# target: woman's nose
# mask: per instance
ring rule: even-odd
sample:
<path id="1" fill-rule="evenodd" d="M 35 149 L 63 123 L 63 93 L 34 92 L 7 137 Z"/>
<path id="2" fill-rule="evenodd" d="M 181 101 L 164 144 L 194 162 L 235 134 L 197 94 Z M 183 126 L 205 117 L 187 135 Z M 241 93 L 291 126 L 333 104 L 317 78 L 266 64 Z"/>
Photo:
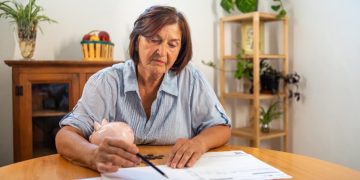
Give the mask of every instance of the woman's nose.
<path id="1" fill-rule="evenodd" d="M 165 56 L 167 51 L 167 49 L 166 45 L 162 44 L 160 44 L 158 48 L 157 53 L 161 56 Z"/>

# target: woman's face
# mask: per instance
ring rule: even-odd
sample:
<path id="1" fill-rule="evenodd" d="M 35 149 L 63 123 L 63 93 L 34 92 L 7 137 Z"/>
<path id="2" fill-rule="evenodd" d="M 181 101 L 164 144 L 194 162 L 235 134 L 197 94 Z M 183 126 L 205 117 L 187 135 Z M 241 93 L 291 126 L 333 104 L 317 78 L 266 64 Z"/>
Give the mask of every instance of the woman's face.
<path id="1" fill-rule="evenodd" d="M 181 46 L 181 31 L 177 23 L 176 24 L 168 25 L 164 26 L 161 30 L 152 37 L 145 37 L 140 35 L 138 40 L 139 54 L 139 59 L 138 68 L 140 68 L 153 74 L 163 74 L 171 68 L 176 60 L 180 50 Z"/>

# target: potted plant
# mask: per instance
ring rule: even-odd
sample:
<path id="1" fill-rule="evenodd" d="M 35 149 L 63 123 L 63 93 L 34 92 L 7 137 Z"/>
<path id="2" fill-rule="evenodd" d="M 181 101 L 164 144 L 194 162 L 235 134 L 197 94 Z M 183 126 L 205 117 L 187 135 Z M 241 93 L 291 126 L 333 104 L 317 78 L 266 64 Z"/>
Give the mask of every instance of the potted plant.
<path id="1" fill-rule="evenodd" d="M 278 100 L 277 102 L 271 103 L 269 107 L 265 110 L 263 107 L 261 107 L 260 112 L 260 116 L 261 132 L 268 133 L 270 132 L 270 128 L 269 125 L 271 121 L 278 118 L 278 117 L 283 113 L 278 110 L 280 102 Z"/>
<path id="2" fill-rule="evenodd" d="M 277 94 L 279 91 L 279 87 L 281 80 L 287 85 L 288 93 L 288 98 L 293 100 L 293 98 L 297 101 L 299 101 L 301 97 L 301 94 L 299 90 L 299 85 L 301 78 L 301 76 L 295 72 L 296 73 L 285 74 L 285 75 L 281 72 L 275 69 L 268 63 L 264 60 L 260 60 L 260 93 L 267 94 Z M 237 54 L 237 59 L 236 70 L 232 72 L 234 72 L 234 78 L 239 79 L 243 79 L 246 87 L 245 86 L 245 92 L 253 93 L 253 84 L 252 86 L 253 78 L 253 62 L 248 60 L 242 59 L 241 54 Z M 203 64 L 214 68 L 223 71 L 228 71 L 226 70 L 217 68 L 213 62 L 208 62 L 202 61 Z M 246 88 L 247 87 L 251 88 Z"/>
<path id="3" fill-rule="evenodd" d="M 37 5 L 35 0 L 29 0 L 28 3 L 24 5 L 17 1 L 5 1 L 0 3 L 0 18 L 10 19 L 12 23 L 16 23 L 17 27 L 17 32 L 21 54 L 25 59 L 30 59 L 33 55 L 35 47 L 36 35 L 38 27 L 39 29 L 38 22 L 57 22 L 53 20 L 46 16 L 39 13 L 43 12 L 43 8 Z"/>
<path id="4" fill-rule="evenodd" d="M 236 6 L 236 7 L 239 11 L 243 13 L 247 13 L 257 11 L 258 7 L 258 0 L 221 0 L 220 4 L 221 6 L 226 12 L 231 13 L 231 11 L 235 9 L 234 7 Z M 282 1 L 283 0 L 274 0 L 272 1 L 276 4 L 272 5 L 271 6 L 272 10 L 276 12 L 277 12 L 277 18 L 281 18 L 285 16 L 287 12 L 286 11 L 283 6 Z"/>
<path id="5" fill-rule="evenodd" d="M 275 94 L 278 92 L 279 88 L 279 82 L 282 77 L 283 77 L 281 73 L 273 68 L 272 67 L 271 65 L 264 60 L 260 60 L 260 93 L 268 93 Z M 246 60 L 242 58 L 241 54 L 237 54 L 237 60 L 236 69 L 234 72 L 234 78 L 239 79 L 243 79 L 244 81 L 244 85 L 250 88 L 245 88 L 245 92 L 253 93 L 253 62 L 249 60 Z M 218 69 L 214 63 L 212 62 L 208 62 L 202 61 L 202 63 L 213 68 Z M 219 69 L 225 71 L 227 70 Z"/>
<path id="6" fill-rule="evenodd" d="M 278 92 L 279 88 L 279 82 L 282 76 L 281 72 L 277 71 L 276 69 L 272 68 L 272 66 L 264 60 L 260 60 L 260 92 L 263 93 L 268 93 L 275 94 Z M 238 79 L 240 79 L 244 78 L 250 82 L 251 84 L 250 93 L 253 93 L 252 87 L 253 77 L 253 62 L 251 61 L 246 60 L 241 57 L 241 54 L 237 54 L 237 69 L 235 70 L 234 77 Z"/>
<path id="7" fill-rule="evenodd" d="M 299 101 L 301 97 L 301 93 L 299 92 L 299 88 L 298 84 L 300 83 L 301 76 L 295 72 L 296 73 L 285 74 L 275 69 L 268 63 L 264 59 L 260 61 L 260 93 L 269 94 L 278 94 L 279 90 L 280 81 L 282 80 L 287 85 L 288 89 L 288 96 L 290 99 L 295 98 L 296 101 Z M 249 61 L 242 58 L 241 54 L 237 54 L 237 62 L 236 69 L 234 73 L 234 77 L 238 79 L 244 79 L 251 83 L 250 93 L 253 93 L 252 87 L 253 75 L 253 65 L 252 61 Z M 203 63 L 209 66 L 209 63 Z M 214 63 L 211 67 L 215 67 Z"/>
<path id="8" fill-rule="evenodd" d="M 260 81 L 261 93 L 270 94 L 277 94 L 279 90 L 279 83 L 282 77 L 282 73 L 273 68 L 272 67 L 270 64 L 267 63 L 263 65 L 264 67 L 263 69 L 262 67 L 262 72 L 260 74 Z M 264 62 L 263 60 L 260 62 Z"/>

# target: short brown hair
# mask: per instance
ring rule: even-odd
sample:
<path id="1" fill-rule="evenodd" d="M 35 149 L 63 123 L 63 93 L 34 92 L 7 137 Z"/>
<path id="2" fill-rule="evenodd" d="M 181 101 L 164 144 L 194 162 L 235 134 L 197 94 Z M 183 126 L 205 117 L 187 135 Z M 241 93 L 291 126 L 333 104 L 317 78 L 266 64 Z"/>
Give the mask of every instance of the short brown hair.
<path id="1" fill-rule="evenodd" d="M 154 36 L 158 32 L 166 25 L 170 25 L 176 23 L 178 24 L 182 34 L 181 41 L 181 48 L 179 52 L 178 56 L 174 64 L 171 69 L 178 74 L 188 63 L 192 56 L 192 45 L 190 31 L 188 24 L 185 18 L 182 13 L 178 12 L 174 7 L 164 6 L 152 6 L 144 11 L 138 18 L 134 23 L 134 27 L 130 35 L 129 54 L 132 60 L 137 64 L 139 60 L 138 45 L 138 39 L 139 35 L 146 37 L 150 37 Z"/>

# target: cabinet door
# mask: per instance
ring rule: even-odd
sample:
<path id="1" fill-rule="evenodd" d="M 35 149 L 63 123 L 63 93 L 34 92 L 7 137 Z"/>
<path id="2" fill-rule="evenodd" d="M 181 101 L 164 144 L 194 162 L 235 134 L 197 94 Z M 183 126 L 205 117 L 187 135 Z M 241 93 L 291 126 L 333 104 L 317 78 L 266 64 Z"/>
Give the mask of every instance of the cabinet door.
<path id="1" fill-rule="evenodd" d="M 78 74 L 53 74 L 33 73 L 29 74 L 25 73 L 19 75 L 19 83 L 15 89 L 21 88 L 23 93 L 17 93 L 14 99 L 14 111 L 17 115 L 14 118 L 14 150 L 15 162 L 28 159 L 35 157 L 56 153 L 54 138 L 58 128 L 58 121 L 73 108 L 79 97 L 79 79 Z"/>

